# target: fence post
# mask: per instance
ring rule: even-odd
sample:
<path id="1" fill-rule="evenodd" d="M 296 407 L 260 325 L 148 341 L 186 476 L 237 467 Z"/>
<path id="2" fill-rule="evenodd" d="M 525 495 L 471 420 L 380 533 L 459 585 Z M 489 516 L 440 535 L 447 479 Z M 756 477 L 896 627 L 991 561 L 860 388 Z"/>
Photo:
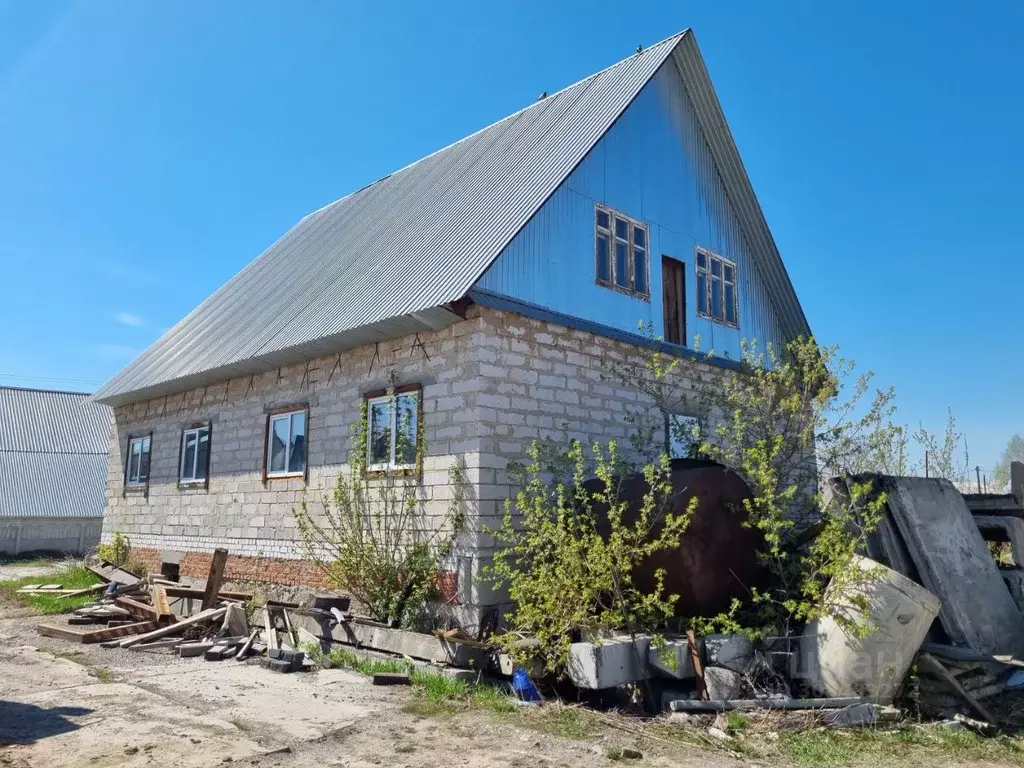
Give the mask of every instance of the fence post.
<path id="1" fill-rule="evenodd" d="M 1024 504 L 1024 463 L 1017 461 L 1013 461 L 1010 468 L 1011 480 L 1011 492 L 1019 504 Z"/>

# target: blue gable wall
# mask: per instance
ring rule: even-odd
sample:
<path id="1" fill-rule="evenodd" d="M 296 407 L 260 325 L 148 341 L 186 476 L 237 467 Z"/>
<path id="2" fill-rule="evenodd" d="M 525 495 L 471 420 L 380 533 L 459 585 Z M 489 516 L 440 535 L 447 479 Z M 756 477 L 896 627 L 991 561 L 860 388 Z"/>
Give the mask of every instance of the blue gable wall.
<path id="1" fill-rule="evenodd" d="M 699 334 L 701 351 L 713 350 L 719 356 L 739 358 L 741 337 L 779 345 L 782 338 L 776 315 L 750 253 L 675 65 L 670 59 L 659 71 L 615 124 L 503 252 L 476 284 L 480 287 L 562 313 L 635 333 L 639 321 L 654 323 L 657 335 L 663 335 L 661 255 L 682 261 L 686 268 L 686 325 L 690 346 Z M 650 225 L 651 250 L 650 277 L 652 297 L 650 303 L 595 284 L 595 256 L 594 207 L 599 202 Z M 739 279 L 739 330 L 696 317 L 694 247 L 701 246 L 736 261 Z"/>

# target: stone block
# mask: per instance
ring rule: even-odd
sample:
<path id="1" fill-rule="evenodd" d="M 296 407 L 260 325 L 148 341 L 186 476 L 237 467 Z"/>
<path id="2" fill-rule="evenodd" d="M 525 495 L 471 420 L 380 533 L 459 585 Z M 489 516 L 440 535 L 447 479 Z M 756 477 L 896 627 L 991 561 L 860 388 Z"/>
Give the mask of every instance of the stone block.
<path id="1" fill-rule="evenodd" d="M 705 668 L 704 673 L 705 682 L 710 700 L 721 701 L 740 698 L 742 689 L 742 676 L 735 671 L 721 667 L 710 666 Z"/>
<path id="2" fill-rule="evenodd" d="M 721 667 L 741 674 L 745 672 L 754 659 L 755 654 L 753 645 L 749 639 L 742 635 L 714 634 L 705 637 L 706 660 L 709 666 Z"/>
<path id="3" fill-rule="evenodd" d="M 679 680 L 693 678 L 695 675 L 686 638 L 666 639 L 665 647 L 659 649 L 651 646 L 648 655 L 648 663 L 652 673 L 660 676 Z M 698 638 L 698 651 L 703 659 L 705 644 L 703 638 Z"/>
<path id="4" fill-rule="evenodd" d="M 635 642 L 626 637 L 616 637 L 594 642 L 580 642 L 571 644 L 567 673 L 571 681 L 580 688 L 599 690 L 639 681 L 647 677 L 647 664 L 650 642 L 649 637 L 638 637 Z"/>

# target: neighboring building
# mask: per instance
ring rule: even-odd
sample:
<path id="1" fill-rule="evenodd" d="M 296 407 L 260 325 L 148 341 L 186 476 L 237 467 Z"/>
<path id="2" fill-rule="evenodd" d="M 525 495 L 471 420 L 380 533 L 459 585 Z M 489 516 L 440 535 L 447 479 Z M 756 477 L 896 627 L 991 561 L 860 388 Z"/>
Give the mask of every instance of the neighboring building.
<path id="1" fill-rule="evenodd" d="M 109 407 L 90 401 L 87 393 L 0 387 L 0 553 L 6 555 L 37 551 L 83 553 L 100 543 L 113 415 Z"/>
<path id="2" fill-rule="evenodd" d="M 215 546 L 230 549 L 228 576 L 317 585 L 320 576 L 301 556 L 291 509 L 306 493 L 314 499 L 330 487 L 348 455 L 350 430 L 366 404 L 377 436 L 393 434 L 399 409 L 424 438 L 422 456 L 405 455 L 386 440 L 371 440 L 370 464 L 414 470 L 429 508 L 440 515 L 452 495 L 447 470 L 457 460 L 472 487 L 469 532 L 461 537 L 452 565 L 457 598 L 470 622 L 502 601 L 475 577 L 493 550 L 484 526 L 496 524 L 509 488 L 504 468 L 535 438 L 571 434 L 590 440 L 628 437 L 627 411 L 645 407 L 634 390 L 603 379 L 601 360 L 634 355 L 645 342 L 637 323 L 650 323 L 673 354 L 694 357 L 694 338 L 719 355 L 696 368 L 708 381 L 735 364 L 743 337 L 781 344 L 810 330 L 738 155 L 691 32 L 674 36 L 309 215 L 162 337 L 94 396 L 115 408 L 116 432 L 111 447 L 105 537 L 120 529 L 154 566 L 171 551 L 184 576 L 203 577 Z M 391 386 L 397 398 L 393 408 L 374 398 Z"/>

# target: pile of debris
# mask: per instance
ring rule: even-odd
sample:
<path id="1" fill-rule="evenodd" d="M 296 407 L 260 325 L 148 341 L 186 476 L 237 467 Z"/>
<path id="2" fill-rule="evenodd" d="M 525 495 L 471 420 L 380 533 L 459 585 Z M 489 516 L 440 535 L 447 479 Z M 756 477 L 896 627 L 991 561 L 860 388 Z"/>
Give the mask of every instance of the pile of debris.
<path id="1" fill-rule="evenodd" d="M 51 623 L 38 624 L 38 634 L 83 643 L 98 643 L 107 648 L 119 647 L 137 651 L 168 650 L 184 658 L 201 656 L 209 662 L 232 658 L 240 660 L 265 653 L 264 666 L 276 672 L 294 672 L 305 668 L 305 653 L 297 649 L 300 634 L 292 626 L 288 610 L 297 608 L 297 604 L 269 601 L 255 610 L 252 627 L 245 607 L 253 601 L 250 594 L 220 590 L 228 551 L 216 550 L 205 589 L 195 589 L 157 577 L 144 578 L 107 562 L 87 567 L 101 579 L 101 583 L 83 590 L 62 590 L 59 585 L 31 585 L 21 591 L 27 594 L 59 594 L 69 597 L 102 592 L 96 601 L 73 611 L 63 626 Z"/>

